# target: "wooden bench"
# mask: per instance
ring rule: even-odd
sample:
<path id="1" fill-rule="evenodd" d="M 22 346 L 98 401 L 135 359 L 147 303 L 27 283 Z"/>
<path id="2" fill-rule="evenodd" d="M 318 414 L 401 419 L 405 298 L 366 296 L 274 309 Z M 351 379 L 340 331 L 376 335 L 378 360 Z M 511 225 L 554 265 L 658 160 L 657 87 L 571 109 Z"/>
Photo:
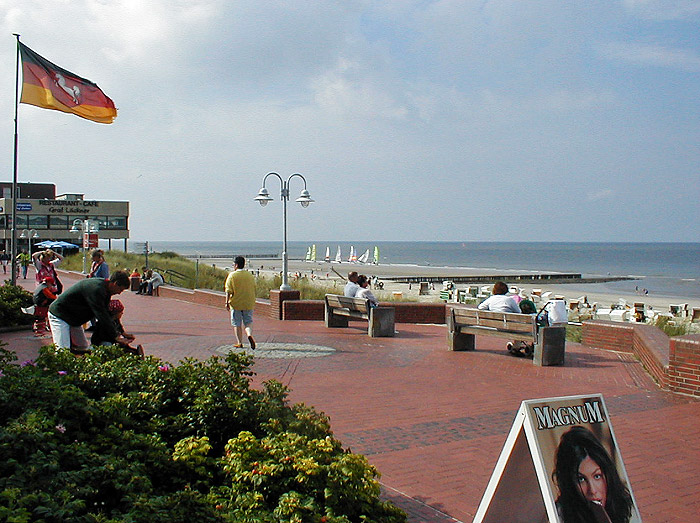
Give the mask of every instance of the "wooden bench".
<path id="1" fill-rule="evenodd" d="M 515 341 L 523 341 L 535 344 L 534 357 L 534 363 L 541 366 L 560 365 L 564 363 L 566 328 L 562 326 L 552 327 L 538 327 L 535 315 L 486 311 L 471 307 L 459 306 L 451 306 L 447 308 L 448 345 L 450 350 L 457 351 L 470 351 L 475 349 L 475 335 L 495 336 Z"/>
<path id="2" fill-rule="evenodd" d="M 361 298 L 353 298 L 337 295 L 325 294 L 325 326 L 329 328 L 348 327 L 348 322 L 350 318 L 369 321 L 368 332 L 369 337 L 393 337 L 395 333 L 395 309 L 391 307 L 371 307 L 369 300 Z"/>

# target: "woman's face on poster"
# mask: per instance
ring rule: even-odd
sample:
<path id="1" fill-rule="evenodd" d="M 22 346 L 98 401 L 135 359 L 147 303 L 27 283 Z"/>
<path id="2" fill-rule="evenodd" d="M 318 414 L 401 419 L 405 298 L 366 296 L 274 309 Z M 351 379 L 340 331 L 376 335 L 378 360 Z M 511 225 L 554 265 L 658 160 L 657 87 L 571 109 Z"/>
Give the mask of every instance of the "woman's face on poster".
<path id="1" fill-rule="evenodd" d="M 591 502 L 596 502 L 605 507 L 607 499 L 607 480 L 600 466 L 588 456 L 580 462 L 577 477 L 578 485 L 581 493 L 585 499 Z"/>

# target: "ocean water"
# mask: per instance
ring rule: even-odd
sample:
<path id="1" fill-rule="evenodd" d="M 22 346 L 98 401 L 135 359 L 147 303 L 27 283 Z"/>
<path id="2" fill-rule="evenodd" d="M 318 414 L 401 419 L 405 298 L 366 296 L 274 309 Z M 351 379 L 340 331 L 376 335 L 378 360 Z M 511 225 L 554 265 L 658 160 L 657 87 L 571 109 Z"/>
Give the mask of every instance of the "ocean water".
<path id="1" fill-rule="evenodd" d="M 318 260 L 323 260 L 327 246 L 333 260 L 339 245 L 345 261 L 353 245 L 359 255 L 369 248 L 372 257 L 375 244 L 380 248 L 380 263 L 400 264 L 421 266 L 458 267 L 527 271 L 580 273 L 586 276 L 633 276 L 634 280 L 591 285 L 603 286 L 605 291 L 629 292 L 639 288 L 659 296 L 700 298 L 700 243 L 616 243 L 558 242 L 375 242 L 361 241 L 316 242 Z M 183 255 L 224 256 L 259 254 L 274 254 L 279 258 L 282 248 L 281 242 L 168 242 L 150 241 L 150 247 L 157 251 L 173 251 Z M 288 242 L 289 259 L 303 259 L 310 242 Z"/>

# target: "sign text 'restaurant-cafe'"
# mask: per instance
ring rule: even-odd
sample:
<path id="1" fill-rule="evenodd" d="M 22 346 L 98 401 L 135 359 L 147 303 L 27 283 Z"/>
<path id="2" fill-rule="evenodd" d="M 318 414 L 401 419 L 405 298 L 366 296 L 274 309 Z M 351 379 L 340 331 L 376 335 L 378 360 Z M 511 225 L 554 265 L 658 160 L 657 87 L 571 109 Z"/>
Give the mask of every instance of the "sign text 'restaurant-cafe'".
<path id="1" fill-rule="evenodd" d="M 89 214 L 93 207 L 96 211 L 100 205 L 100 201 L 88 200 L 39 200 L 39 206 L 48 206 L 47 210 L 49 213 L 60 214 L 64 213 L 79 214 Z"/>

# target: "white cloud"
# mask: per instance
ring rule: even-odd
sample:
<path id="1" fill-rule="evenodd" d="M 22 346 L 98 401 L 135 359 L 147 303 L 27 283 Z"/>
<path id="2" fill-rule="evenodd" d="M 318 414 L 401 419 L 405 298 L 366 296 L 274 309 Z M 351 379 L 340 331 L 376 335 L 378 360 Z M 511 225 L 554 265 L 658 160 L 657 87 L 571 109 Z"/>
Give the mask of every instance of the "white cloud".
<path id="1" fill-rule="evenodd" d="M 691 18 L 700 14 L 700 3 L 696 0 L 623 0 L 623 5 L 632 13 L 642 18 L 654 20 L 671 20 Z"/>
<path id="2" fill-rule="evenodd" d="M 595 192 L 589 192 L 587 195 L 587 200 L 590 202 L 612 199 L 615 195 L 614 191 L 610 189 L 602 189 Z"/>
<path id="3" fill-rule="evenodd" d="M 700 71 L 700 55 L 691 49 L 675 48 L 666 46 L 629 42 L 612 42 L 600 46 L 599 51 L 602 56 L 610 60 L 623 61 L 637 65 L 667 68 L 693 72 Z"/>
<path id="4" fill-rule="evenodd" d="M 592 3 L 549 0 L 530 5 L 504 0 L 403 0 L 233 2 L 224 0 L 0 0 L 0 32 L 8 37 L 0 49 L 0 78 L 6 79 L 2 92 L 14 94 L 14 42 L 9 35 L 18 31 L 27 45 L 57 64 L 98 83 L 120 108 L 116 123 L 105 127 L 60 113 L 22 105 L 20 109 L 20 179 L 55 182 L 60 192 L 85 192 L 88 198 L 123 198 L 132 202 L 131 230 L 135 239 L 268 239 L 277 237 L 279 212 L 260 212 L 252 200 L 266 171 L 306 174 L 316 204 L 295 220 L 291 239 L 372 237 L 391 239 L 538 239 L 531 223 L 551 206 L 537 204 L 530 222 L 505 224 L 494 200 L 587 203 L 591 213 L 606 212 L 612 198 L 622 214 L 630 203 L 627 186 L 634 185 L 636 203 L 650 191 L 649 214 L 662 214 L 660 205 L 682 191 L 668 184 L 698 170 L 700 131 L 700 91 L 696 75 L 668 75 L 669 68 L 698 72 L 697 38 L 689 23 L 644 23 L 644 39 L 664 45 L 616 43 L 595 47 L 603 37 L 624 43 L 630 27 L 637 29 L 643 8 L 652 13 L 657 3 Z M 333 210 L 350 206 L 372 209 L 352 223 L 329 218 Z M 599 56 L 611 60 L 655 67 L 629 67 L 617 78 Z M 12 147 L 0 148 L 0 171 L 12 173 Z M 0 141 L 12 144 L 12 118 L 0 119 Z M 588 238 L 615 239 L 616 229 L 584 231 Z M 449 216 L 464 216 L 467 226 L 456 230 L 443 227 Z M 12 115 L 14 96 L 0 96 L 0 114 Z M 689 198 L 679 213 L 697 214 L 697 198 Z M 675 2 L 675 12 L 692 16 L 693 10 Z M 610 182 L 611 171 L 626 185 Z M 245 220 L 245 227 L 235 228 L 236 219 Z"/>

